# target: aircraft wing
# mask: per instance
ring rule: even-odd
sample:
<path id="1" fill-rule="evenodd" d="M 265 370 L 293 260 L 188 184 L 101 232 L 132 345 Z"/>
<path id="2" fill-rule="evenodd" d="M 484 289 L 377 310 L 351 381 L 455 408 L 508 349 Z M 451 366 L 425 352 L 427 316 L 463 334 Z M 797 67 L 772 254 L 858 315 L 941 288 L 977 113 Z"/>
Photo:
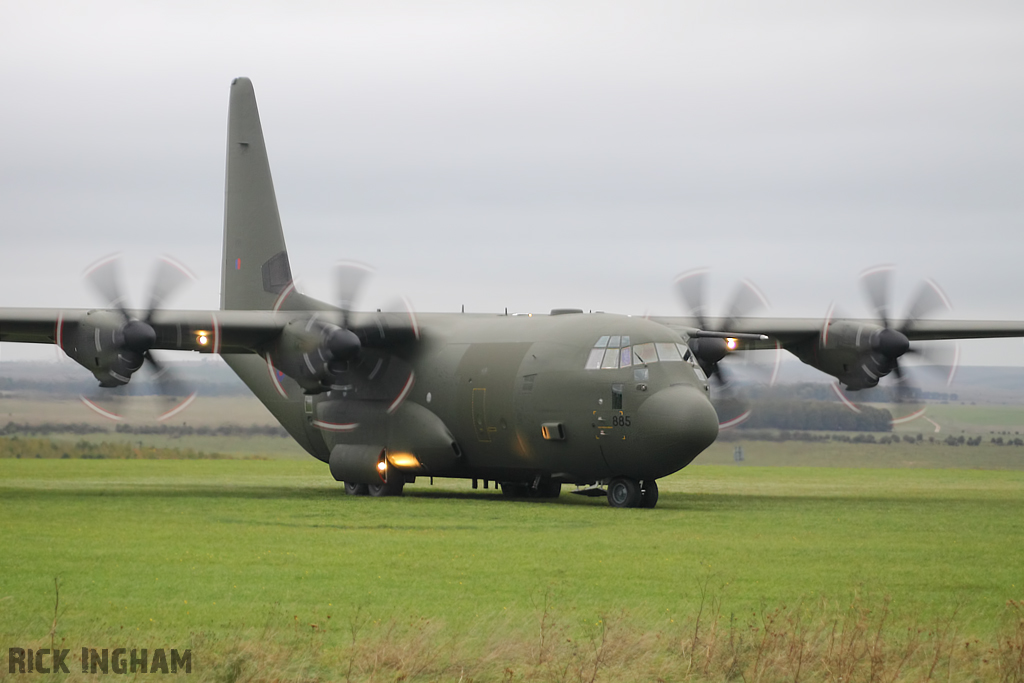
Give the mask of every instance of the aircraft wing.
<path id="1" fill-rule="evenodd" d="M 312 314 L 332 316 L 332 311 L 198 310 L 161 310 L 154 313 L 150 323 L 157 335 L 156 343 L 150 348 L 161 350 L 184 350 L 205 353 L 258 353 L 277 338 L 288 323 L 294 320 L 307 321 Z M 0 308 L 0 342 L 38 343 L 63 345 L 66 334 L 85 318 L 91 309 L 56 309 Z M 350 328 L 366 347 L 390 347 L 420 333 L 405 313 L 354 314 Z M 146 313 L 142 311 L 127 311 L 134 318 L 142 318 Z M 327 317 L 326 322 L 336 322 Z"/>
<path id="2" fill-rule="evenodd" d="M 813 338 L 821 333 L 825 323 L 824 319 L 806 318 L 741 318 L 730 322 L 724 319 L 707 319 L 704 324 L 708 329 L 750 334 L 763 334 L 770 338 L 766 341 L 743 339 L 739 341 L 740 348 L 749 349 L 775 348 L 776 343 L 786 346 Z M 1024 337 L 1024 321 L 976 321 L 918 320 L 904 333 L 909 340 L 975 339 Z M 691 335 L 698 329 L 692 319 L 684 317 L 652 317 L 651 319 L 679 332 Z M 866 326 L 877 327 L 879 322 L 869 319 L 843 319 L 847 322 L 861 323 Z"/>
<path id="3" fill-rule="evenodd" d="M 291 316 L 276 315 L 269 311 L 177 311 L 165 310 L 156 312 L 150 322 L 157 334 L 157 341 L 153 349 L 186 350 L 208 353 L 252 353 L 278 335 Z M 39 309 L 9 308 L 0 310 L 0 341 L 15 342 L 61 344 L 66 333 L 84 319 L 90 309 Z M 129 311 L 135 317 L 141 317 L 145 312 Z"/>

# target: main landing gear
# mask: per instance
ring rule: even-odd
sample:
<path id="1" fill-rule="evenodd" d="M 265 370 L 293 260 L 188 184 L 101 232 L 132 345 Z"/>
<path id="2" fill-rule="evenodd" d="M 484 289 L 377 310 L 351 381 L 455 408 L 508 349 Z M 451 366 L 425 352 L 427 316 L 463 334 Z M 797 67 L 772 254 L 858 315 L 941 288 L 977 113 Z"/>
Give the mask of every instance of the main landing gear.
<path id="1" fill-rule="evenodd" d="M 609 504 L 613 507 L 625 508 L 629 507 L 654 508 L 658 500 L 658 487 L 655 480 L 638 481 L 627 477 L 616 477 L 607 485 L 607 496 Z"/>
<path id="2" fill-rule="evenodd" d="M 348 495 L 354 495 L 358 496 L 369 495 L 373 497 L 402 496 L 405 482 L 404 479 L 399 478 L 388 483 L 361 484 L 345 482 L 345 490 Z"/>
<path id="3" fill-rule="evenodd" d="M 559 497 L 561 490 L 561 483 L 553 481 L 542 479 L 534 486 L 529 483 L 501 482 L 500 484 L 503 495 L 510 498 L 519 498 L 550 499 Z"/>

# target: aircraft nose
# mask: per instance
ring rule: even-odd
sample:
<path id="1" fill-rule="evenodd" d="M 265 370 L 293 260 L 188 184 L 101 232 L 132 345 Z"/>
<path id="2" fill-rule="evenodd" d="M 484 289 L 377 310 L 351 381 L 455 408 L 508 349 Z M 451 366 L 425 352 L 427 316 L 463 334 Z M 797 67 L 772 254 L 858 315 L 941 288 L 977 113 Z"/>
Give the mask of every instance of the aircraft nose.
<path id="1" fill-rule="evenodd" d="M 644 462 L 643 471 L 633 475 L 639 479 L 658 478 L 674 472 L 686 466 L 699 454 L 716 440 L 719 429 L 718 415 L 707 396 L 697 388 L 687 385 L 675 385 L 658 391 L 643 402 L 637 412 L 637 435 L 641 444 L 641 456 Z"/>

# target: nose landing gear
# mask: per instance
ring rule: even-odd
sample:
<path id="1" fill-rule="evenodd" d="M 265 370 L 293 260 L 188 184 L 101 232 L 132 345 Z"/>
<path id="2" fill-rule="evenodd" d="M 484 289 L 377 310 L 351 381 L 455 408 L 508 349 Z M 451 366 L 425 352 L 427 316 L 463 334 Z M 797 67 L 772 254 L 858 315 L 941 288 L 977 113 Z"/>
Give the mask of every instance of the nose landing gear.
<path id="1" fill-rule="evenodd" d="M 654 508 L 658 499 L 658 488 L 655 480 L 638 481 L 627 477 L 616 477 L 608 484 L 607 491 L 608 502 L 613 507 L 623 508 L 632 507 Z"/>

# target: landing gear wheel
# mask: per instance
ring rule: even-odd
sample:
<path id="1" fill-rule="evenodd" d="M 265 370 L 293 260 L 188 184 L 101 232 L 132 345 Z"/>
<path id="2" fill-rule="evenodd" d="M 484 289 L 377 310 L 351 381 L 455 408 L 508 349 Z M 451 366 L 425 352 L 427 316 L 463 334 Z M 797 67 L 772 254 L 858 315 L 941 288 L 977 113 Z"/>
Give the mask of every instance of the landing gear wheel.
<path id="1" fill-rule="evenodd" d="M 500 484 L 503 496 L 511 498 L 524 498 L 529 497 L 530 489 L 528 484 L 508 482 L 501 482 Z"/>
<path id="2" fill-rule="evenodd" d="M 607 491 L 608 502 L 612 507 L 623 508 L 629 508 L 636 507 L 641 503 L 642 497 L 642 493 L 639 483 L 635 480 L 625 477 L 616 477 L 608 484 Z"/>
<path id="3" fill-rule="evenodd" d="M 551 499 L 559 497 L 561 490 L 561 483 L 549 480 L 542 480 L 536 489 L 530 489 L 531 497 L 543 499 Z"/>
<path id="4" fill-rule="evenodd" d="M 640 507 L 645 508 L 654 508 L 656 505 L 658 500 L 659 494 L 658 486 L 655 480 L 646 480 L 641 482 L 642 496 L 640 504 Z"/>
<path id="5" fill-rule="evenodd" d="M 401 496 L 403 492 L 405 482 L 401 479 L 389 482 L 368 485 L 368 492 L 370 496 L 374 497 L 397 496 Z"/>
<path id="6" fill-rule="evenodd" d="M 364 484 L 354 483 L 345 481 L 344 485 L 346 494 L 350 495 L 359 496 L 368 495 L 368 485 Z"/>

